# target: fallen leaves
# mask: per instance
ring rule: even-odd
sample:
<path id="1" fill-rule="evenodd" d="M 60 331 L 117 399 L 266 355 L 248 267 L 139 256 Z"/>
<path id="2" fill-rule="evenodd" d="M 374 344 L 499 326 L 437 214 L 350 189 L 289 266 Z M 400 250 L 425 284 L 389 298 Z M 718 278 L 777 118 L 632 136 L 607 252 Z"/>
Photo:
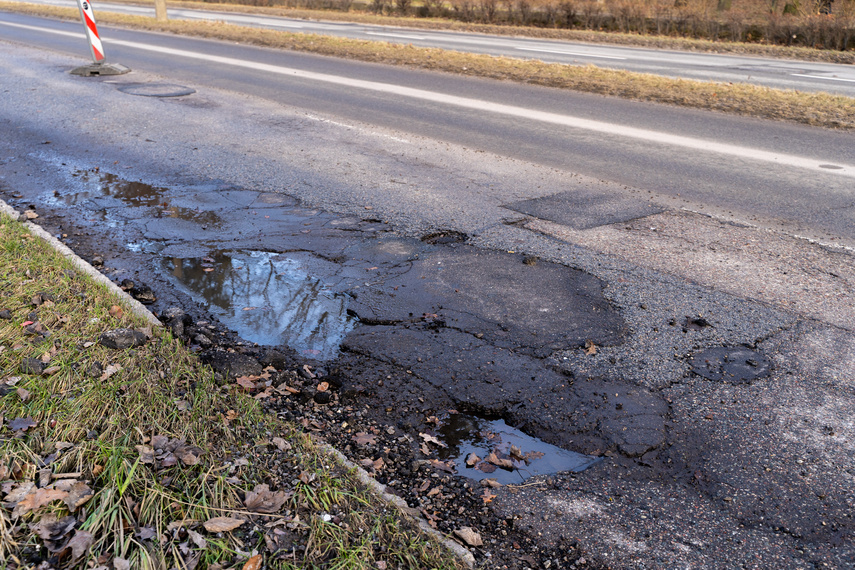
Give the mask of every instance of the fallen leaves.
<path id="1" fill-rule="evenodd" d="M 364 432 L 359 432 L 354 435 L 352 439 L 358 445 L 375 445 L 377 436 L 373 434 L 369 434 Z"/>
<path id="2" fill-rule="evenodd" d="M 256 554 L 247 560 L 247 561 L 244 565 L 242 570 L 260 570 L 263 562 L 263 558 L 260 554 Z"/>
<path id="3" fill-rule="evenodd" d="M 462 527 L 462 528 L 454 530 L 454 535 L 461 539 L 467 545 L 475 547 L 481 546 L 483 543 L 482 539 L 479 533 L 470 527 Z"/>
<path id="4" fill-rule="evenodd" d="M 274 492 L 270 490 L 268 484 L 257 484 L 253 490 L 245 493 L 244 504 L 247 510 L 264 513 L 274 513 L 279 511 L 282 507 L 293 495 L 293 493 L 280 491 Z"/>
<path id="5" fill-rule="evenodd" d="M 26 418 L 17 418 L 9 421 L 9 428 L 14 432 L 25 432 L 29 429 L 37 426 L 38 422 L 34 421 L 32 418 L 28 417 Z"/>
<path id="6" fill-rule="evenodd" d="M 203 523 L 205 530 L 212 533 L 229 532 L 241 526 L 245 521 L 241 519 L 229 517 L 214 517 Z"/>
<path id="7" fill-rule="evenodd" d="M 594 342 L 590 340 L 586 340 L 584 348 L 584 351 L 587 356 L 595 356 L 598 351 L 598 347 Z"/>
<path id="8" fill-rule="evenodd" d="M 199 458 L 204 452 L 201 448 L 189 445 L 182 439 L 177 438 L 172 439 L 162 435 L 158 435 L 151 438 L 150 445 L 135 445 L 142 463 L 155 465 L 155 467 L 164 468 L 175 466 L 179 461 L 186 466 L 192 466 L 198 464 Z"/>
<path id="9" fill-rule="evenodd" d="M 448 446 L 445 443 L 439 440 L 434 436 L 424 433 L 420 433 L 419 436 L 424 439 L 426 443 L 431 443 L 438 446 L 444 448 Z"/>

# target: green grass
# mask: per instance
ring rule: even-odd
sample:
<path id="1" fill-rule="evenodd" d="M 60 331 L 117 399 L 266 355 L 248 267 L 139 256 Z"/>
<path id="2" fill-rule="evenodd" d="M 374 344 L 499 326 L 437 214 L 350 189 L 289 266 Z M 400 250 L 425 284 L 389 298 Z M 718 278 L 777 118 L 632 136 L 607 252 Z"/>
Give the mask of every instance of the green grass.
<path id="1" fill-rule="evenodd" d="M 0 430 L 0 558 L 10 567 L 25 567 L 55 556 L 54 567 L 88 567 L 125 561 L 135 569 L 242 567 L 250 554 L 257 549 L 267 568 L 375 568 L 375 561 L 385 560 L 391 568 L 457 568 L 459 563 L 406 519 L 359 485 L 354 475 L 325 455 L 307 435 L 261 411 L 257 402 L 231 384 L 217 385 L 214 375 L 165 331 L 156 329 L 146 345 L 126 350 L 112 350 L 97 343 L 102 332 L 120 327 L 143 329 L 147 323 L 126 308 L 120 317 L 110 310 L 123 302 L 87 276 L 74 271 L 69 261 L 8 217 L 0 216 L 0 309 L 10 309 L 13 318 L 0 321 L 0 380 L 8 393 L 2 399 Z M 201 452 L 198 463 L 156 468 L 144 462 L 137 447 L 157 435 L 181 439 Z M 65 479 L 86 484 L 92 497 L 74 512 L 59 498 L 26 512 L 11 493 L 34 482 L 27 501 Z M 295 473 L 307 473 L 306 480 L 294 486 L 282 508 L 272 513 L 253 512 L 244 503 L 245 494 L 262 482 L 283 490 L 289 483 L 281 480 L 282 464 Z M 269 546 L 275 528 L 287 528 L 306 549 L 291 557 Z M 59 536 L 52 553 L 35 525 L 50 520 L 74 520 L 65 534 Z M 203 523 L 214 517 L 235 517 L 246 522 L 232 532 L 206 532 Z M 43 358 L 56 371 L 47 376 L 21 373 L 23 358 Z M 104 366 L 117 365 L 122 369 L 104 380 L 86 372 L 96 360 Z M 33 310 L 50 335 L 28 335 L 24 326 Z M 272 433 L 284 438 L 293 446 L 286 452 L 272 450 L 266 441 Z M 37 425 L 25 431 L 12 429 L 14 419 L 28 418 Z M 35 307 L 31 299 L 40 292 L 48 292 L 54 301 Z M 342 525 L 322 521 L 321 513 L 341 512 Z M 70 540 L 87 544 L 77 561 L 73 549 L 62 545 Z"/>

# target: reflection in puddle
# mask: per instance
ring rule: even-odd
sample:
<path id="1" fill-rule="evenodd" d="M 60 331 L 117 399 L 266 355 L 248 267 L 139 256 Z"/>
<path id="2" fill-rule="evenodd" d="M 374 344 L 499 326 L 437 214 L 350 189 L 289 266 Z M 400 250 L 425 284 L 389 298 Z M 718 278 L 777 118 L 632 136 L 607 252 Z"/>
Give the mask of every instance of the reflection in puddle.
<path id="1" fill-rule="evenodd" d="M 114 174 L 85 170 L 75 170 L 71 175 L 80 184 L 72 191 L 65 194 L 55 193 L 48 201 L 68 206 L 80 206 L 94 199 L 107 197 L 117 199 L 132 207 L 144 207 L 157 208 L 156 216 L 162 218 L 174 218 L 189 221 L 204 226 L 218 226 L 221 222 L 221 218 L 213 212 L 170 205 L 167 188 L 153 186 L 145 183 L 126 180 Z"/>
<path id="2" fill-rule="evenodd" d="M 534 475 L 543 475 L 566 471 L 579 472 L 599 462 L 601 458 L 567 451 L 529 436 L 499 420 L 490 421 L 461 414 L 453 414 L 441 422 L 437 436 L 447 447 L 439 449 L 439 458 L 454 461 L 456 473 L 477 480 L 492 478 L 503 484 L 519 483 Z"/>
<path id="3" fill-rule="evenodd" d="M 346 314 L 348 297 L 328 291 L 321 282 L 307 273 L 300 263 L 281 254 L 254 251 L 221 253 L 201 259 L 165 258 L 165 267 L 171 277 L 196 297 L 200 296 L 218 318 L 246 340 L 265 345 L 287 345 L 302 355 L 319 360 L 327 360 L 337 356 L 339 346 L 344 337 L 353 327 L 353 319 Z"/>

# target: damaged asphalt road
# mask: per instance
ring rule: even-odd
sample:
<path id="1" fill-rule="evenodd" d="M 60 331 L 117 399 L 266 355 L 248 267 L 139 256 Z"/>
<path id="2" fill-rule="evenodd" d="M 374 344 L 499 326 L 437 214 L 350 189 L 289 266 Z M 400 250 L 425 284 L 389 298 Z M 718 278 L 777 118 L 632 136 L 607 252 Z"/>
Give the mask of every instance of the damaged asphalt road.
<path id="1" fill-rule="evenodd" d="M 40 96 L 12 84 L 0 108 L 0 126 L 16 135 L 0 139 L 0 197 L 21 211 L 32 205 L 40 223 L 87 260 L 101 259 L 101 270 L 116 282 L 150 286 L 157 315 L 179 306 L 190 318 L 181 321 L 183 336 L 204 355 L 223 347 L 278 368 L 305 371 L 299 393 L 264 405 L 319 432 L 356 461 L 387 464 L 375 476 L 445 533 L 467 525 L 480 531 L 485 544 L 470 548 L 485 568 L 622 567 L 850 568 L 855 557 L 855 445 L 853 441 L 855 338 L 847 327 L 852 286 L 845 266 L 836 273 L 839 285 L 821 318 L 716 286 L 714 274 L 675 256 L 670 267 L 645 268 L 648 251 L 633 260 L 615 249 L 598 250 L 593 234 L 551 233 L 525 226 L 534 218 L 506 206 L 534 198 L 519 189 L 535 179 L 544 196 L 579 182 L 576 177 L 477 153 L 478 172 L 456 169 L 468 151 L 422 140 L 416 149 L 394 139 L 300 116 L 297 112 L 217 93 L 169 102 L 144 100 L 139 111 L 163 137 L 124 135 L 119 109 L 128 96 L 102 83 L 73 83 L 74 90 L 101 90 L 99 123 L 124 143 L 67 121 L 63 130 L 44 131 L 72 102 L 44 105 L 38 125 L 20 112 Z M 442 439 L 452 415 L 500 421 L 550 445 L 598 459 L 581 470 L 539 475 L 521 484 L 487 488 L 461 476 L 431 437 L 459 450 L 464 446 Z M 635 235 L 652 226 L 663 209 L 642 206 L 593 228 Z M 230 124 L 229 152 L 202 142 L 221 107 L 235 108 Z M 76 140 L 84 135 L 99 140 L 101 151 L 88 153 Z M 522 471 L 523 448 L 487 466 L 507 461 Z M 315 148 L 313 156 L 281 153 L 282 148 Z M 329 383 L 328 397 L 317 397 L 319 381 Z M 721 237 L 737 231 L 721 223 Z M 362 429 L 375 437 L 357 442 Z"/>

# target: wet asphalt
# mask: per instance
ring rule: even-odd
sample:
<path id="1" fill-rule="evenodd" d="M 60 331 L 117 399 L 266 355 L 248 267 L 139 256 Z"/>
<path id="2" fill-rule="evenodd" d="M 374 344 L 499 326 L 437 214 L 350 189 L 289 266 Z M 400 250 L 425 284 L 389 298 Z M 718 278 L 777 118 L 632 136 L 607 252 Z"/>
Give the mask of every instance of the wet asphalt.
<path id="1" fill-rule="evenodd" d="M 172 99 L 134 98 L 134 122 L 124 118 L 129 96 L 102 79 L 86 82 L 65 76 L 66 58 L 16 49 L 4 65 L 30 71 L 5 77 L 0 110 L 0 197 L 19 209 L 34 206 L 44 226 L 87 259 L 101 256 L 106 276 L 149 284 L 159 298 L 150 308 L 187 307 L 251 343 L 289 345 L 298 359 L 346 371 L 354 382 L 368 386 L 359 395 L 393 425 L 416 425 L 428 414 L 450 409 L 505 422 L 544 442 L 603 460 L 580 472 L 537 476 L 521 486 L 495 488 L 490 510 L 545 546 L 579 545 L 588 563 L 616 568 L 855 568 L 855 426 L 855 336 L 831 314 L 819 320 L 702 279 L 686 278 L 685 266 L 666 272 L 524 227 L 537 212 L 530 202 L 577 185 L 602 189 L 609 184 L 428 140 L 401 142 L 394 133 L 361 125 L 341 125 L 278 106 L 214 91 Z M 635 191 L 616 222 L 613 209 L 586 212 L 585 228 L 642 219 L 663 210 Z M 297 304 L 292 329 L 288 334 L 272 325 Z M 517 567 L 558 567 L 558 562 L 523 560 Z M 490 544 L 478 553 L 485 567 L 490 567 Z M 323 340 L 339 335 L 342 354 Z M 742 366 L 729 376 L 728 354 Z M 699 365 L 725 374 L 699 374 Z M 233 110 L 227 122 L 220 119 L 223 107 Z"/>

